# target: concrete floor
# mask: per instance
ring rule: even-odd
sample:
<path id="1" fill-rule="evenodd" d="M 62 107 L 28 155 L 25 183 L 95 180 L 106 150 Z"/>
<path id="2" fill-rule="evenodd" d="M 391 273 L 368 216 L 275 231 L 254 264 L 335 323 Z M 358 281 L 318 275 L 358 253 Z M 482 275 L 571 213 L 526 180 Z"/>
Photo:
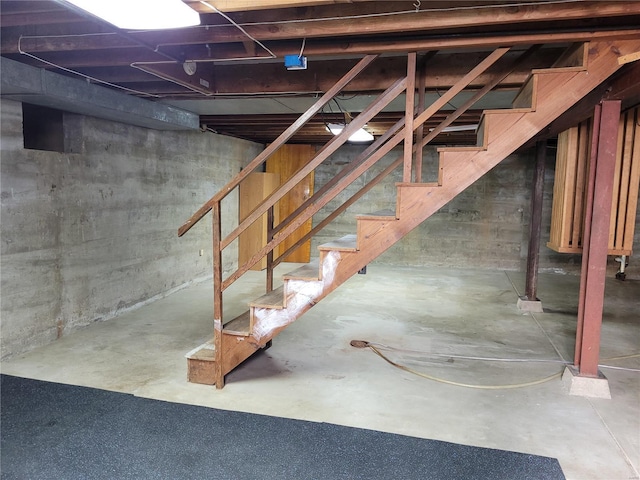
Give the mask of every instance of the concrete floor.
<path id="1" fill-rule="evenodd" d="M 350 340 L 359 339 L 386 345 L 381 350 L 393 360 L 425 374 L 457 382 L 478 385 L 520 384 L 563 372 L 563 363 L 573 358 L 579 278 L 573 276 L 541 274 L 539 292 L 546 313 L 521 313 L 515 303 L 523 289 L 524 275 L 516 272 L 403 268 L 373 264 L 366 275 L 355 276 L 275 339 L 272 348 L 253 357 L 227 377 L 227 386 L 219 391 L 212 387 L 187 383 L 185 353 L 204 342 L 211 332 L 212 288 L 209 282 L 191 286 L 157 302 L 75 332 L 50 345 L 2 362 L 2 373 L 118 391 L 163 400 L 365 428 L 477 446 L 516 451 L 558 458 L 567 479 L 640 479 L 640 372 L 602 367 L 611 388 L 612 400 L 586 398 L 567 395 L 559 378 L 538 385 L 514 389 L 473 389 L 432 381 L 391 366 L 368 349 L 351 348 Z M 602 359 L 639 353 L 640 349 L 640 280 L 608 281 L 602 339 Z M 260 296 L 263 274 L 252 272 L 228 290 L 224 306 L 230 315 L 239 311 L 247 300 Z M 463 359 L 458 356 L 534 359 L 548 362 L 512 362 Z M 638 370 L 640 358 L 636 357 L 601 363 Z"/>

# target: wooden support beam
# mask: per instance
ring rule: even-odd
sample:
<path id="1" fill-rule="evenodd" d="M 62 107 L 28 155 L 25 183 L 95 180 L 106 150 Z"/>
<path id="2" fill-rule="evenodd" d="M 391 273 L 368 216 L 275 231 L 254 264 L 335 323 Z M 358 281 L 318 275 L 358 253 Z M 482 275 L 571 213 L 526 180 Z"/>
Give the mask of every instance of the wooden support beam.
<path id="1" fill-rule="evenodd" d="M 236 12 L 250 10 L 257 10 L 281 8 L 306 7 L 312 6 L 333 5 L 340 3 L 347 3 L 362 2 L 366 0 L 208 0 L 205 2 L 211 5 L 223 12 Z M 193 3 L 197 8 L 197 2 L 192 1 L 186 3 Z"/>
<path id="2" fill-rule="evenodd" d="M 619 121 L 620 117 L 620 101 L 604 101 L 596 107 L 594 119 L 585 226 L 583 241 L 583 254 L 574 363 L 579 370 L 579 375 L 594 378 L 598 376 L 601 327 L 604 301 L 606 269 L 613 186 L 614 181 Z"/>
<path id="3" fill-rule="evenodd" d="M 517 24 L 542 21 L 547 21 L 551 18 L 560 19 L 564 21 L 640 14 L 640 4 L 636 2 L 611 1 L 607 2 L 583 1 L 577 4 L 549 3 L 541 3 L 535 6 L 514 7 L 510 6 L 482 6 L 466 9 L 424 9 L 417 12 L 411 8 L 398 12 L 391 16 L 378 15 L 374 16 L 357 16 L 350 18 L 331 16 L 315 18 L 313 22 L 291 21 L 275 25 L 262 25 L 256 19 L 254 24 L 243 27 L 249 35 L 261 41 L 297 38 L 335 37 L 353 35 L 362 35 L 368 32 L 408 34 L 410 32 L 426 32 L 451 28 L 470 28 L 477 29 L 484 26 L 507 25 L 513 30 Z M 208 33 L 210 43 L 242 42 L 247 36 L 234 25 L 222 25 L 217 28 L 215 36 Z M 173 39 L 179 36 L 184 37 L 186 31 L 181 29 L 176 32 L 166 32 L 167 43 L 176 43 Z M 158 37 L 157 33 L 149 35 L 145 32 L 139 35 Z"/>
<path id="4" fill-rule="evenodd" d="M 546 160 L 547 144 L 546 140 L 536 143 L 536 157 L 534 177 L 532 190 L 528 253 L 525 289 L 525 299 L 531 301 L 538 301 L 537 291 L 540 242 L 542 219 L 542 209 L 544 186 L 545 160 Z"/>

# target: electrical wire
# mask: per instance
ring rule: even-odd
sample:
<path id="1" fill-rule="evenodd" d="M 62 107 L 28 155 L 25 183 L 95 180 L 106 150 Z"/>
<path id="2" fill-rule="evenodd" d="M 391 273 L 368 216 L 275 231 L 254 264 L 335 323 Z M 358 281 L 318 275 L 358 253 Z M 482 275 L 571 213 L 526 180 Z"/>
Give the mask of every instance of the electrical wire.
<path id="1" fill-rule="evenodd" d="M 571 363 L 562 360 L 546 359 L 538 359 L 528 358 L 524 359 L 520 358 L 502 358 L 490 357 L 468 356 L 449 354 L 427 352 L 405 349 L 400 349 L 379 343 L 371 342 L 367 342 L 371 345 L 373 345 L 380 349 L 386 349 L 400 352 L 420 354 L 437 357 L 452 358 L 471 360 L 488 361 L 513 362 L 536 363 L 558 363 L 566 365 Z"/>
<path id="2" fill-rule="evenodd" d="M 485 385 L 469 384 L 448 380 L 423 373 L 397 363 L 391 360 L 387 357 L 374 346 L 367 342 L 367 347 L 388 363 L 395 367 L 421 377 L 434 381 L 445 384 L 467 388 L 485 390 L 496 390 L 522 388 L 541 384 L 561 377 L 562 372 L 557 373 L 544 378 L 528 382 L 515 384 L 497 385 Z"/>
<path id="3" fill-rule="evenodd" d="M 240 31 L 250 39 L 261 47 L 268 53 L 270 54 L 273 59 L 277 58 L 276 54 L 267 47 L 261 42 L 249 34 L 242 26 L 237 23 L 227 15 L 208 2 L 203 0 L 200 0 L 200 3 L 214 11 L 230 22 L 232 24 L 237 27 Z"/>
<path id="4" fill-rule="evenodd" d="M 629 368 L 625 367 L 619 367 L 607 365 L 598 365 L 599 367 L 617 370 L 620 370 L 634 372 L 640 372 L 640 369 Z"/>
<path id="5" fill-rule="evenodd" d="M 623 355 L 625 356 L 609 357 L 602 360 L 608 361 L 612 361 L 621 360 L 632 358 L 636 358 L 640 357 L 640 353 L 635 353 L 637 354 Z"/>
<path id="6" fill-rule="evenodd" d="M 22 36 L 19 36 L 17 47 L 19 53 L 53 67 L 84 78 L 89 81 L 105 85 L 132 93 L 148 97 L 160 98 L 160 96 L 158 95 L 140 91 L 119 85 L 106 81 L 97 78 L 83 73 L 54 63 L 23 50 L 21 44 Z"/>
<path id="7" fill-rule="evenodd" d="M 522 383 L 501 385 L 485 385 L 469 384 L 448 380 L 421 372 L 393 361 L 381 352 L 379 348 L 415 353 L 420 353 L 433 356 L 442 357 L 487 361 L 516 362 L 540 362 L 559 363 L 566 365 L 571 363 L 560 360 L 536 359 L 517 359 L 485 357 L 455 355 L 423 352 L 412 350 L 397 349 L 383 344 L 375 344 L 371 342 L 359 340 L 352 340 L 351 345 L 357 348 L 369 348 L 377 355 L 388 363 L 395 367 L 412 374 L 434 381 L 445 384 L 467 388 L 486 390 L 496 390 L 521 388 L 538 385 L 562 377 L 562 372 L 557 373 L 537 380 Z M 640 357 L 640 353 L 616 357 L 612 357 L 602 360 L 611 361 Z M 605 365 L 599 365 L 599 367 L 636 372 L 640 372 L 640 369 L 635 369 Z"/>
<path id="8" fill-rule="evenodd" d="M 303 54 L 306 42 L 306 38 L 307 37 L 303 38 L 301 49 L 298 57 L 299 59 L 303 57 Z"/>

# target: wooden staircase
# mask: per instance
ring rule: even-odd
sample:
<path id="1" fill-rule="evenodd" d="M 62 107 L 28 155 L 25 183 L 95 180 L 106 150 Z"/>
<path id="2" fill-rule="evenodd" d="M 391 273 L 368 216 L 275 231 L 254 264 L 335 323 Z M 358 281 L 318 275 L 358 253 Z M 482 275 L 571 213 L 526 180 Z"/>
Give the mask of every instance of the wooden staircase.
<path id="1" fill-rule="evenodd" d="M 562 60 L 562 64 L 543 70 L 534 70 L 515 99 L 512 109 L 485 111 L 478 132 L 478 145 L 474 147 L 451 147 L 439 149 L 439 177 L 436 183 L 412 183 L 410 177 L 397 184 L 396 210 L 357 216 L 357 232 L 319 247 L 319 259 L 284 276 L 282 286 L 274 290 L 267 286 L 268 293 L 249 303 L 249 311 L 222 325 L 221 308 L 214 316 L 214 338 L 187 355 L 190 381 L 215 385 L 220 389 L 224 384 L 224 376 L 258 350 L 266 347 L 277 334 L 385 251 L 470 185 L 535 136 L 554 120 L 614 73 L 619 68 L 618 57 L 640 51 L 640 40 L 611 40 L 585 44 L 571 50 Z M 393 136 L 397 141 L 388 150 L 407 137 L 405 127 Z M 411 122 L 414 131 L 423 120 L 419 114 L 416 122 Z M 214 274 L 214 281 L 223 284 L 221 277 Z M 411 155 L 404 155 L 405 171 L 407 159 L 411 160 Z M 405 151 L 412 146 L 405 142 Z M 408 88 L 413 89 L 413 83 L 408 82 Z"/>

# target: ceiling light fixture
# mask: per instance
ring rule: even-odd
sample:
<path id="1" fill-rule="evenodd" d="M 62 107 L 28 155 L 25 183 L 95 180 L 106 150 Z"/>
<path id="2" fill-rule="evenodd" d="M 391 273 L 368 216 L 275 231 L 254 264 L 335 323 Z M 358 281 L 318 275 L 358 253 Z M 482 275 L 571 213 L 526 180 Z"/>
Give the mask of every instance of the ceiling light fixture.
<path id="1" fill-rule="evenodd" d="M 441 133 L 457 132 L 468 131 L 473 131 L 477 130 L 478 126 L 478 124 L 473 124 L 471 125 L 454 125 L 446 127 L 441 130 Z M 435 128 L 430 128 L 429 131 L 431 131 L 435 130 Z"/>
<path id="2" fill-rule="evenodd" d="M 150 0 L 146 1 L 136 0 L 65 0 L 69 3 L 122 29 L 131 30 L 148 30 L 181 28 L 200 24 L 200 15 L 181 0 Z"/>
<path id="3" fill-rule="evenodd" d="M 366 143 L 370 142 L 374 140 L 374 136 L 362 128 L 361 128 L 355 132 L 351 135 L 347 141 L 353 143 Z M 327 124 L 327 128 L 332 134 L 336 136 L 340 134 L 345 127 L 345 124 L 330 123 Z"/>

